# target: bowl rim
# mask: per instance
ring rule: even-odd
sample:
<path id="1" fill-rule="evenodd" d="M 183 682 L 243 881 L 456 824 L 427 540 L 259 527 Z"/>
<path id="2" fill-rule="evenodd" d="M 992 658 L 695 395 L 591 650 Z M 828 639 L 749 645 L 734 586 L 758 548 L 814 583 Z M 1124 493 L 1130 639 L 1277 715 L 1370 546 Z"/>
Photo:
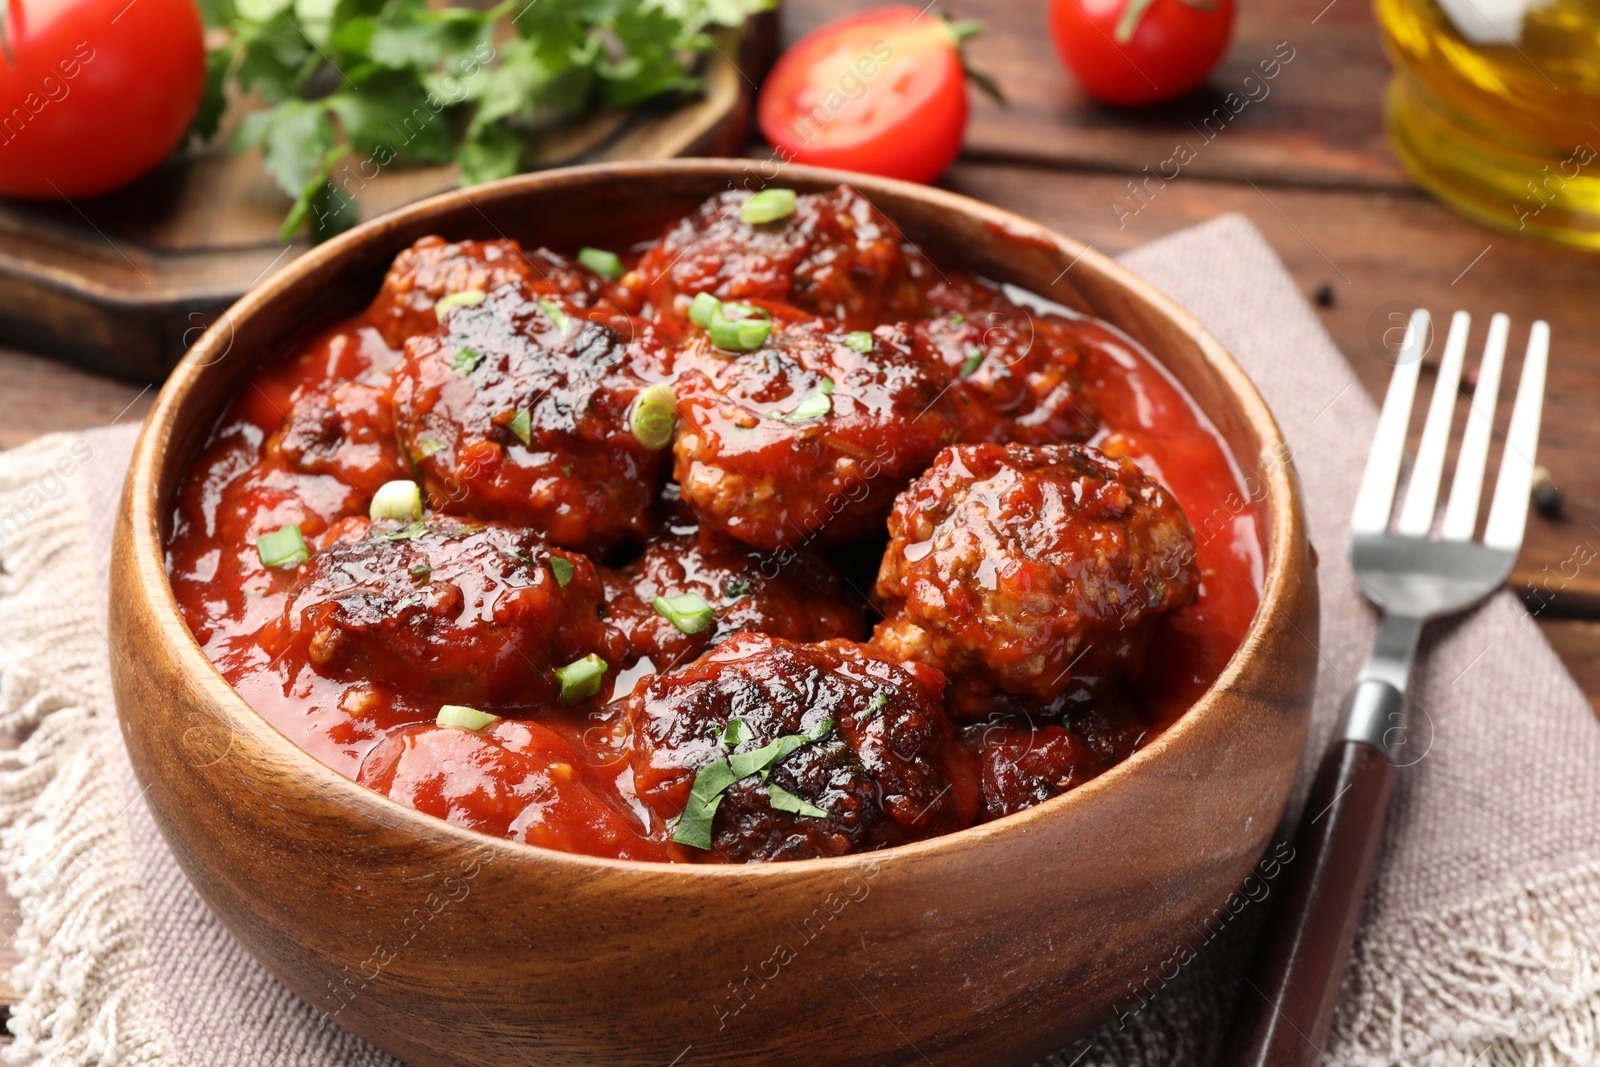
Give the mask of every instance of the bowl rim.
<path id="1" fill-rule="evenodd" d="M 599 163 L 534 172 L 432 196 L 371 219 L 308 251 L 243 295 L 206 330 L 165 381 L 138 437 L 125 482 L 122 516 L 129 542 L 113 558 L 137 569 L 132 582 L 163 629 L 188 638 L 166 651 L 235 730 L 242 725 L 261 751 L 286 762 L 323 788 L 321 799 L 338 805 L 348 814 L 414 835 L 495 854 L 495 862 L 552 864 L 573 869 L 695 879 L 787 878 L 858 869 L 887 861 L 906 862 L 977 847 L 999 835 L 1024 834 L 1040 819 L 1061 819 L 1129 776 L 1157 766 L 1202 725 L 1242 677 L 1255 650 L 1294 591 L 1297 561 L 1308 543 L 1293 455 L 1263 398 L 1235 359 L 1194 317 L 1150 283 L 1090 245 L 993 205 L 936 187 L 831 169 L 782 164 L 762 181 L 792 180 L 812 185 L 850 184 L 871 199 L 875 191 L 919 199 L 946 213 L 971 216 L 1014 240 L 1059 250 L 1075 265 L 1082 260 L 1152 307 L 1193 342 L 1251 434 L 1259 440 L 1258 462 L 1270 452 L 1281 458 L 1260 474 L 1265 557 L 1258 606 L 1245 635 L 1214 682 L 1150 743 L 1097 777 L 1060 795 L 997 820 L 886 849 L 831 857 L 744 864 L 686 863 L 611 858 L 557 850 L 485 834 L 409 808 L 345 776 L 315 758 L 251 707 L 206 655 L 178 607 L 168 575 L 161 517 L 170 503 L 159 499 L 163 468 L 171 459 L 171 429 L 212 366 L 229 354 L 236 322 L 270 311 L 272 303 L 302 275 L 329 265 L 384 230 L 466 202 L 482 214 L 479 202 L 515 201 L 524 191 L 600 178 L 643 182 L 667 172 L 733 181 L 749 177 L 759 160 L 689 158 L 663 161 Z"/>

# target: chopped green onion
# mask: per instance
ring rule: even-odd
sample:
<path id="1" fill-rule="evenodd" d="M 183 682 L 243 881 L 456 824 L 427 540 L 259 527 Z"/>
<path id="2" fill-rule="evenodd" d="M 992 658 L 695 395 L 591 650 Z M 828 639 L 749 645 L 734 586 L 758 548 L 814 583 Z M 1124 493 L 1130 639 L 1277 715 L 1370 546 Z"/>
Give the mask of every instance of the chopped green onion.
<path id="1" fill-rule="evenodd" d="M 952 316 L 950 321 L 953 326 L 960 326 L 964 324 L 966 320 L 966 314 L 958 312 Z"/>
<path id="2" fill-rule="evenodd" d="M 552 572 L 558 587 L 565 588 L 571 581 L 574 575 L 575 568 L 571 561 L 561 556 L 551 556 L 550 563 Z"/>
<path id="3" fill-rule="evenodd" d="M 372 497 L 369 508 L 369 516 L 372 520 L 389 519 L 401 519 L 420 520 L 423 515 L 423 503 L 420 487 L 412 480 L 395 480 L 384 483 Z"/>
<path id="4" fill-rule="evenodd" d="M 448 294 L 437 301 L 434 308 L 437 321 L 443 323 L 451 309 L 461 306 L 476 306 L 482 304 L 485 300 L 487 295 L 483 290 L 469 289 Z"/>
<path id="5" fill-rule="evenodd" d="M 596 654 L 591 654 L 554 670 L 561 683 L 560 697 L 563 703 L 571 704 L 594 695 L 599 692 L 608 664 Z"/>
<path id="6" fill-rule="evenodd" d="M 752 735 L 748 726 L 742 718 L 734 717 L 729 719 L 719 736 L 722 743 L 725 747 L 736 746 L 750 739 Z"/>
<path id="7" fill-rule="evenodd" d="M 427 524 L 417 520 L 400 530 L 384 534 L 385 539 L 391 541 L 398 541 L 415 539 L 424 535 L 428 530 Z"/>
<path id="8" fill-rule="evenodd" d="M 432 569 L 427 563 L 417 563 L 411 567 L 409 572 L 412 577 L 419 580 L 426 580 L 431 577 Z"/>
<path id="9" fill-rule="evenodd" d="M 767 783 L 766 792 L 772 809 L 812 817 L 830 819 L 834 817 L 828 812 L 791 793 L 774 783 Z"/>
<path id="10" fill-rule="evenodd" d="M 416 446 L 416 454 L 419 459 L 426 459 L 446 447 L 444 442 L 435 438 L 424 438 L 417 441 Z"/>
<path id="11" fill-rule="evenodd" d="M 508 424 L 508 428 L 525 446 L 531 444 L 531 411 L 527 408 L 522 408 L 517 410 L 513 417 Z"/>
<path id="12" fill-rule="evenodd" d="M 984 359 L 985 352 L 977 346 L 972 346 L 959 371 L 959 377 L 966 378 L 976 371 L 981 365 Z"/>
<path id="13" fill-rule="evenodd" d="M 696 634 L 706 629 L 713 621 L 713 611 L 703 598 L 693 592 L 670 597 L 659 596 L 654 599 L 653 606 L 657 613 L 666 618 L 681 632 L 687 634 Z"/>
<path id="14" fill-rule="evenodd" d="M 463 376 L 469 375 L 484 358 L 482 353 L 467 347 L 458 347 L 455 351 L 452 361 L 452 367 L 459 374 Z"/>
<path id="15" fill-rule="evenodd" d="M 710 293 L 702 292 L 694 297 L 689 310 L 689 318 L 694 324 L 703 328 L 708 327 L 714 314 L 718 312 L 721 306 L 720 301 Z"/>
<path id="16" fill-rule="evenodd" d="M 710 338 L 717 347 L 731 351 L 752 351 L 761 347 L 770 335 L 772 324 L 770 320 L 758 319 L 730 320 L 719 314 L 713 318 L 707 330 Z"/>
<path id="17" fill-rule="evenodd" d="M 803 399 L 792 411 L 782 417 L 784 421 L 795 423 L 819 418 L 831 412 L 831 394 L 835 385 L 830 378 L 824 378 L 816 390 Z"/>
<path id="18" fill-rule="evenodd" d="M 809 733 L 787 735 L 751 752 L 737 753 L 704 766 L 697 772 L 687 803 L 676 824 L 672 841 L 697 848 L 710 849 L 713 819 L 726 790 L 737 781 L 768 770 L 799 748 L 822 739 L 834 728 L 831 719 L 823 719 Z"/>
<path id="19" fill-rule="evenodd" d="M 570 318 L 561 307 L 548 299 L 540 298 L 536 303 L 559 332 L 564 335 L 569 331 Z"/>
<path id="20" fill-rule="evenodd" d="M 671 443 L 677 415 L 677 397 L 672 387 L 663 383 L 657 383 L 646 388 L 634 401 L 630 414 L 630 427 L 635 437 L 644 447 L 654 450 L 665 448 Z"/>
<path id="21" fill-rule="evenodd" d="M 871 352 L 874 346 L 874 336 L 868 331 L 854 331 L 845 335 L 844 340 L 845 345 L 863 354 Z"/>
<path id="22" fill-rule="evenodd" d="M 747 223 L 754 224 L 768 223 L 790 216 L 795 212 L 797 196 L 795 190 L 774 188 L 762 190 L 755 193 L 740 205 L 740 218 Z"/>
<path id="23" fill-rule="evenodd" d="M 266 567 L 275 568 L 297 567 L 309 559 L 309 550 L 298 525 L 291 525 L 260 535 L 255 542 L 261 563 Z"/>
<path id="24" fill-rule="evenodd" d="M 465 705 L 444 705 L 440 709 L 436 718 L 436 725 L 443 727 L 456 727 L 471 731 L 480 730 L 499 721 L 501 717 Z"/>
<path id="25" fill-rule="evenodd" d="M 737 599 L 749 593 L 751 587 L 749 581 L 741 578 L 729 578 L 724 582 L 723 591 L 725 598 L 732 599 Z"/>
<path id="26" fill-rule="evenodd" d="M 505 550 L 507 555 L 517 562 L 530 567 L 533 565 L 533 560 L 520 550 L 515 548 L 510 548 Z"/>
<path id="27" fill-rule="evenodd" d="M 869 722 L 887 705 L 889 698 L 887 694 L 880 690 L 874 696 L 867 706 L 858 716 L 858 723 L 863 724 Z"/>
<path id="28" fill-rule="evenodd" d="M 624 272 L 620 258 L 610 251 L 591 247 L 582 247 L 578 254 L 578 261 L 598 276 L 608 280 L 615 280 L 621 277 Z"/>

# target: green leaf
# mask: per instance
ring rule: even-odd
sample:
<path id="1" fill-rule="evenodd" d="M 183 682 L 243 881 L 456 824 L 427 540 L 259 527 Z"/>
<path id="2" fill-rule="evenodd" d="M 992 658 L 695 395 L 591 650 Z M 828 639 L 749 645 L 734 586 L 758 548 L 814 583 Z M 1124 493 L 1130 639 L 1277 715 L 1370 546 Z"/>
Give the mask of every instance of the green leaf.
<path id="1" fill-rule="evenodd" d="M 452 358 L 452 368 L 461 376 L 468 376 L 484 358 L 483 353 L 465 346 L 456 348 Z"/>
<path id="2" fill-rule="evenodd" d="M 831 814 L 793 794 L 774 783 L 768 783 L 765 788 L 771 807 L 775 810 L 811 817 L 833 819 Z"/>
<path id="3" fill-rule="evenodd" d="M 522 408 L 517 410 L 508 424 L 508 429 L 526 446 L 531 445 L 531 411 L 527 408 Z"/>
<path id="4" fill-rule="evenodd" d="M 985 356 L 984 351 L 980 346 L 969 346 L 969 351 L 958 372 L 960 378 L 970 377 L 981 365 Z"/>
<path id="5" fill-rule="evenodd" d="M 491 126 L 477 131 L 460 147 L 457 157 L 457 164 L 464 182 L 470 185 L 510 176 L 518 172 L 522 156 L 526 146 L 522 139 L 503 127 Z"/>
<path id="6" fill-rule="evenodd" d="M 862 354 L 870 353 L 874 347 L 874 336 L 868 331 L 854 331 L 845 335 L 844 340 L 845 345 Z"/>
<path id="7" fill-rule="evenodd" d="M 676 842 L 702 849 L 710 849 L 714 815 L 727 789 L 737 781 L 768 770 L 799 748 L 820 740 L 833 730 L 831 719 L 822 719 L 810 732 L 783 736 L 753 751 L 734 754 L 706 765 L 697 772 L 685 809 L 679 817 L 672 839 Z M 747 740 L 744 721 L 738 720 L 741 740 Z M 734 720 L 730 719 L 719 739 L 725 740 Z"/>
<path id="8" fill-rule="evenodd" d="M 549 559 L 553 576 L 559 588 L 565 588 L 571 581 L 576 571 L 571 561 L 561 556 L 553 556 Z"/>

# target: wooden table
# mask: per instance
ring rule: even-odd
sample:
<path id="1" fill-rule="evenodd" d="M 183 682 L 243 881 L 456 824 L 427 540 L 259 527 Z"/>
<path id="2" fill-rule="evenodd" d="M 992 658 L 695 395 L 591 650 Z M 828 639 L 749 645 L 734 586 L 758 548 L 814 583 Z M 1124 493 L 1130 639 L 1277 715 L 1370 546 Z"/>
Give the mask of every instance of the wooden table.
<path id="1" fill-rule="evenodd" d="M 1564 499 L 1560 517 L 1534 516 L 1515 579 L 1546 634 L 1595 706 L 1600 710 L 1600 465 L 1586 458 L 1600 452 L 1600 258 L 1492 231 L 1458 217 L 1419 192 L 1398 166 L 1384 139 L 1381 104 L 1389 73 L 1366 0 L 1243 0 L 1234 44 L 1207 88 L 1184 102 L 1133 114 L 1098 107 L 1079 93 L 1056 59 L 1045 30 L 1045 0 L 989 0 L 950 9 L 950 13 L 985 17 L 989 32 L 969 46 L 972 61 L 995 75 L 1011 100 L 1008 109 L 976 96 L 964 159 L 943 180 L 950 188 L 1019 211 L 1114 254 L 1226 211 L 1243 213 L 1263 230 L 1309 298 L 1322 290 L 1322 320 L 1370 392 L 1380 396 L 1390 367 L 1373 341 L 1398 313 L 1420 304 L 1440 313 L 1463 307 L 1481 318 L 1503 310 L 1523 326 L 1538 316 L 1549 320 L 1555 337 L 1540 458 Z M 11 447 L 47 431 L 77 429 L 142 414 L 154 391 L 73 370 L 23 353 L 0 351 L 0 447 Z M 785 0 L 784 37 L 788 40 L 858 5 L 840 0 Z M 1233 113 L 1225 97 L 1272 56 L 1290 56 L 1259 98 Z M 1194 156 L 1171 182 L 1157 176 L 1181 144 Z"/>

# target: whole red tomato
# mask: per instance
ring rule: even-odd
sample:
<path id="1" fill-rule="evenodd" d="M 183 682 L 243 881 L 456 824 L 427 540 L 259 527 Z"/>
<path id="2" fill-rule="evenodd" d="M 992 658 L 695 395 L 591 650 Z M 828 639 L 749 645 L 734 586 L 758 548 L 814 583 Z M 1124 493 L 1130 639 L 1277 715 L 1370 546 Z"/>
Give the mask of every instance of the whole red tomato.
<path id="1" fill-rule="evenodd" d="M 179 143 L 198 105 L 206 76 L 201 19 L 191 0 L 9 0 L 0 28 L 0 194 L 31 197 L 91 196 L 119 187 L 158 164 Z"/>
<path id="2" fill-rule="evenodd" d="M 1228 46 L 1234 17 L 1234 0 L 1052 0 L 1050 11 L 1051 30 L 1060 56 L 1087 92 L 1106 103 L 1125 106 L 1144 105 L 1176 97 L 1198 86 L 1214 67 Z"/>
<path id="3" fill-rule="evenodd" d="M 760 92 L 757 117 L 763 134 L 786 161 L 927 182 L 937 178 L 959 154 L 968 114 L 965 73 L 959 49 L 959 31 L 926 9 L 895 5 L 845 17 L 815 30 L 793 45 L 776 63 Z"/>

